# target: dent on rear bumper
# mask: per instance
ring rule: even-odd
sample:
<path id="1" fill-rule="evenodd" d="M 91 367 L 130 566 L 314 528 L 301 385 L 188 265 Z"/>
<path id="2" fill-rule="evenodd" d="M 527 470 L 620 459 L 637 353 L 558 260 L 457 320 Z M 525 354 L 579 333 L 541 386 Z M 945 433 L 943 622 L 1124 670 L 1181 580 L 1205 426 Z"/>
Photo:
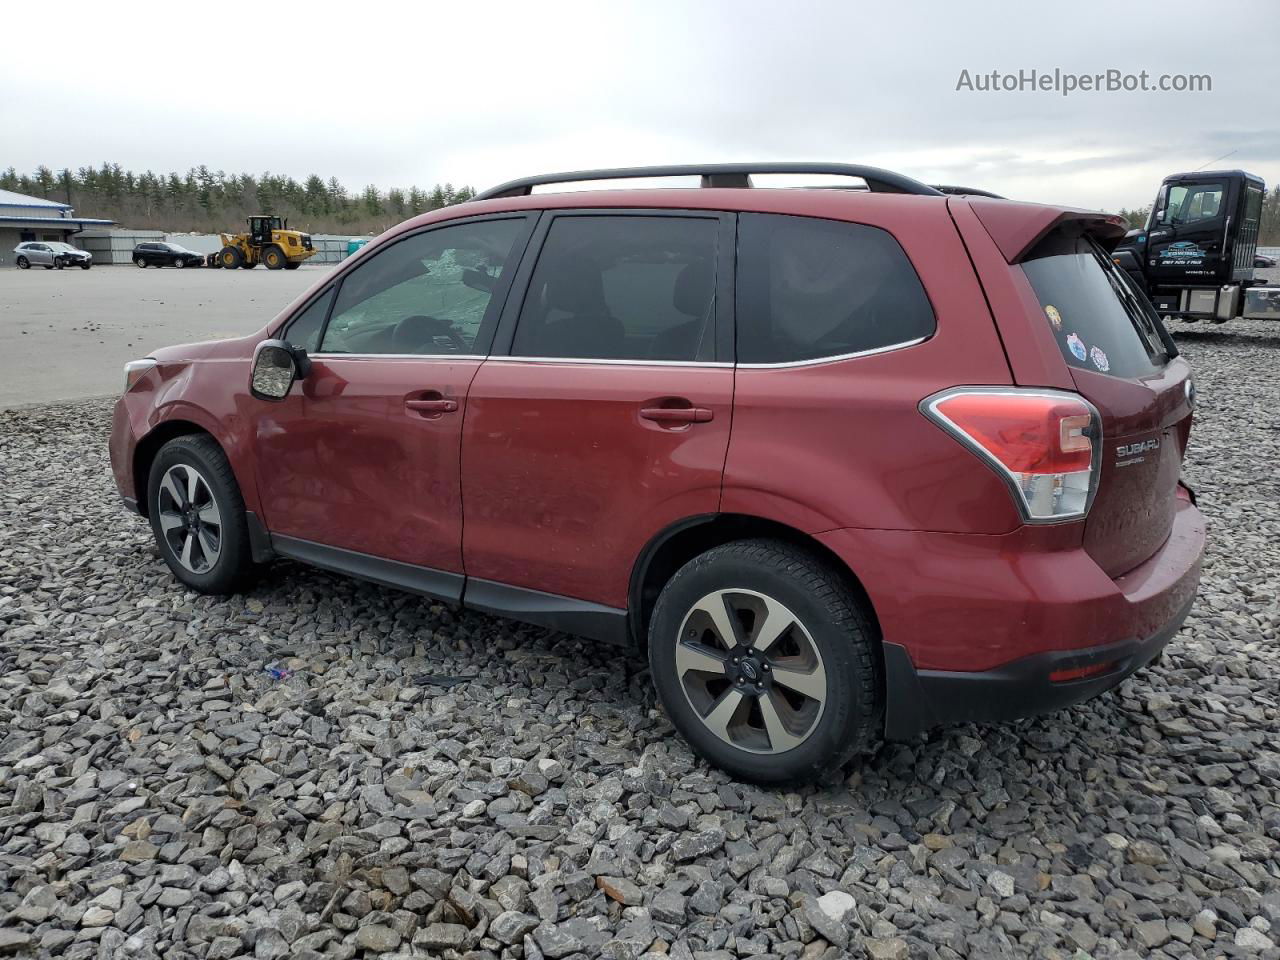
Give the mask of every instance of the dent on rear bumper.
<path id="1" fill-rule="evenodd" d="M 1205 541 L 1205 519 L 1188 499 L 1179 499 L 1171 534 L 1161 549 L 1137 568 L 1113 581 L 1079 546 L 1069 546 L 1042 531 L 1026 530 L 998 538 L 899 531 L 834 531 L 818 537 L 847 562 L 863 582 L 875 610 L 885 645 L 889 717 L 900 737 L 948 721 L 1021 716 L 1077 702 L 1114 684 L 1155 655 L 1179 627 L 1197 593 Z M 1049 671 L 1096 663 L 1115 664 L 1104 675 L 1073 683 L 1047 685 Z M 992 701 L 979 706 L 967 702 L 980 699 Z"/>

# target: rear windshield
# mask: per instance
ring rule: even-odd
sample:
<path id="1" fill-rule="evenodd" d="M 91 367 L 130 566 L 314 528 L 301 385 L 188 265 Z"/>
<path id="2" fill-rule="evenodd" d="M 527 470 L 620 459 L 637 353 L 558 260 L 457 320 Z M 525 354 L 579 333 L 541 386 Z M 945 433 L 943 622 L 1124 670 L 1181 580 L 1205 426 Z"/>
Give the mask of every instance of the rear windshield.
<path id="1" fill-rule="evenodd" d="M 1050 328 L 1067 365 L 1124 378 L 1146 377 L 1158 372 L 1170 358 L 1159 326 L 1161 322 L 1148 302 L 1096 242 L 1086 236 L 1071 237 L 1058 233 L 1044 239 L 1021 265 L 1040 302 L 1043 322 Z"/>

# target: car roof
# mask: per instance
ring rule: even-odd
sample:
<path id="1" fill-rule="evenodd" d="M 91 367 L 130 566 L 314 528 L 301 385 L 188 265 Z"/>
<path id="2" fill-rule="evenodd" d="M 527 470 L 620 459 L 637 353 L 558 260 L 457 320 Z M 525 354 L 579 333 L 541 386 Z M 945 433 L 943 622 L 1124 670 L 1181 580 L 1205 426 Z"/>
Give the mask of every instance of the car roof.
<path id="1" fill-rule="evenodd" d="M 1115 215 L 1056 205 L 1047 205 L 976 196 L 919 195 L 829 188 L 699 187 L 695 188 L 650 188 L 615 190 L 578 190 L 471 201 L 435 210 L 406 221 L 383 236 L 388 239 L 429 224 L 485 214 L 564 209 L 638 209 L 781 214 L 851 221 L 891 221 L 895 217 L 912 218 L 935 215 L 949 204 L 969 204 L 1010 264 L 1023 258 L 1040 238 L 1065 221 L 1076 221 L 1103 239 L 1119 239 L 1127 229 L 1127 222 Z"/>

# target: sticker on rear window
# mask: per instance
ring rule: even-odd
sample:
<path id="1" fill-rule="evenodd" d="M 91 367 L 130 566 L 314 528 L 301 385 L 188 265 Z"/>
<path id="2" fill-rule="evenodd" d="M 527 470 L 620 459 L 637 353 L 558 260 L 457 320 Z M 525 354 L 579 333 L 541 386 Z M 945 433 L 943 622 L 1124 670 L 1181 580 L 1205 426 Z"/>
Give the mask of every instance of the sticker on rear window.
<path id="1" fill-rule="evenodd" d="M 1066 342 L 1071 352 L 1079 361 L 1084 362 L 1087 358 L 1087 350 L 1085 344 L 1074 332 L 1068 335 Z"/>
<path id="2" fill-rule="evenodd" d="M 1062 330 L 1062 318 L 1060 313 L 1056 307 L 1050 304 L 1044 307 L 1044 311 L 1048 319 L 1055 330 Z"/>
<path id="3" fill-rule="evenodd" d="M 1106 353 L 1100 347 L 1095 346 L 1090 349 L 1090 358 L 1097 369 L 1102 372 L 1107 372 L 1110 368 L 1110 364 Z"/>

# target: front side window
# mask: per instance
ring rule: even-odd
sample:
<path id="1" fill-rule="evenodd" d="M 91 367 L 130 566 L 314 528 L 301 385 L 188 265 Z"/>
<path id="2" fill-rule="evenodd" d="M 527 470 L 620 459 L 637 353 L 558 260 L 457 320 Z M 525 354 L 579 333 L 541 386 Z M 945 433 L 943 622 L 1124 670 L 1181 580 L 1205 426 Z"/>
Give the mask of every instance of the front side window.
<path id="1" fill-rule="evenodd" d="M 888 231 L 866 225 L 804 217 L 767 214 L 742 214 L 739 219 L 736 311 L 737 321 L 737 358 L 740 363 L 786 363 L 837 357 L 909 343 L 932 335 L 936 328 L 934 313 L 919 278 L 901 246 Z"/>
<path id="2" fill-rule="evenodd" d="M 334 289 L 331 287 L 314 300 L 311 304 L 298 314 L 289 323 L 283 338 L 292 346 L 301 348 L 309 352 L 316 352 L 322 328 L 334 295 Z"/>
<path id="3" fill-rule="evenodd" d="M 1160 321 L 1146 297 L 1138 293 L 1122 269 L 1088 236 L 1071 237 L 1058 232 L 1041 241 L 1021 266 L 1039 299 L 1046 321 L 1068 366 L 1126 378 L 1138 378 L 1158 372 L 1169 358 L 1160 330 Z"/>
<path id="4" fill-rule="evenodd" d="M 323 338 L 320 352 L 362 354 L 473 354 L 482 330 L 492 326 L 497 305 L 491 302 L 514 243 L 525 227 L 524 217 L 453 225 L 421 233 L 393 243 L 364 261 L 343 278 Z"/>
<path id="5" fill-rule="evenodd" d="M 1158 220 L 1161 225 L 1182 225 L 1217 218 L 1221 211 L 1224 188 L 1222 183 L 1203 183 L 1187 185 L 1175 185 L 1168 187 L 1162 212 Z"/>
<path id="6" fill-rule="evenodd" d="M 520 314 L 511 351 L 513 356 L 562 358 L 685 361 L 708 358 L 712 349 L 718 218 L 592 215 L 555 217 L 539 255 Z"/>

